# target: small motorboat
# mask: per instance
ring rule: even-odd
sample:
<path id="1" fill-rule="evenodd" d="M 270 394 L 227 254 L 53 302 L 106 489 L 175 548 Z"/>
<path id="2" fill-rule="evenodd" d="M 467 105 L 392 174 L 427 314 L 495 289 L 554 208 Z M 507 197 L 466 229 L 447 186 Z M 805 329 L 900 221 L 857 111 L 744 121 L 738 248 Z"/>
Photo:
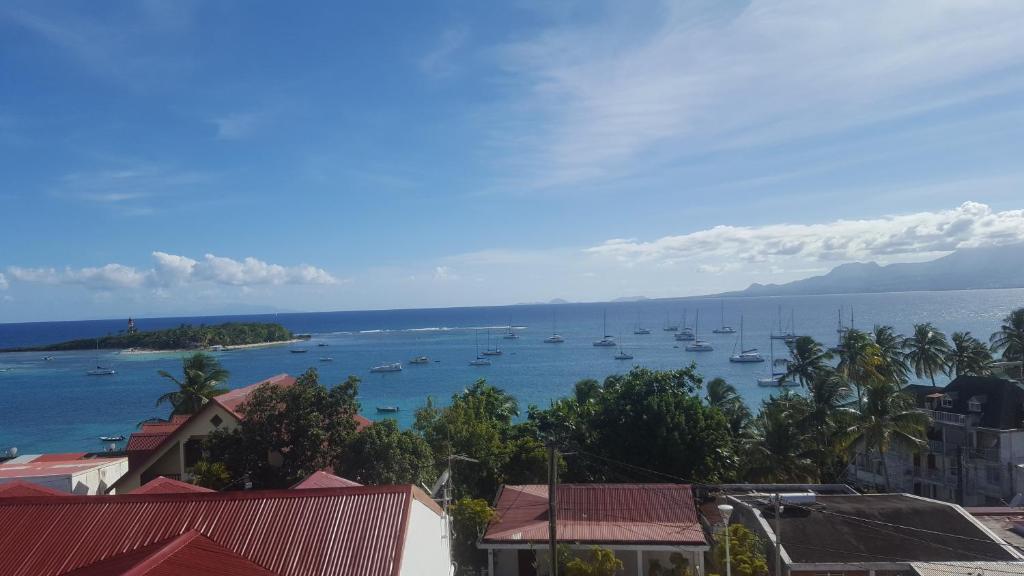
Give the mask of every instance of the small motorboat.
<path id="1" fill-rule="evenodd" d="M 333 357 L 320 357 L 319 360 L 321 362 L 331 362 L 334 360 Z"/>
<path id="2" fill-rule="evenodd" d="M 108 375 L 113 375 L 117 373 L 114 369 L 105 368 L 101 366 L 97 366 L 96 368 L 88 371 L 86 374 L 95 376 Z"/>
<path id="3" fill-rule="evenodd" d="M 318 343 L 318 347 L 327 347 L 328 345 L 328 343 L 320 342 L 322 343 Z"/>
<path id="4" fill-rule="evenodd" d="M 712 345 L 709 342 L 701 340 L 695 340 L 690 344 L 686 345 L 685 350 L 689 351 L 698 352 L 704 352 L 713 351 L 714 349 Z"/>
<path id="5" fill-rule="evenodd" d="M 122 435 L 118 435 L 114 436 L 99 436 L 99 440 L 103 442 L 119 442 L 124 441 L 125 437 Z"/>
<path id="6" fill-rule="evenodd" d="M 290 349 L 290 353 L 297 354 L 306 353 L 309 351 L 306 349 Z"/>
<path id="7" fill-rule="evenodd" d="M 557 334 L 553 334 L 542 341 L 545 343 L 564 343 L 565 339 L 561 335 Z"/>
<path id="8" fill-rule="evenodd" d="M 620 347 L 618 352 L 615 354 L 614 358 L 617 360 L 630 360 L 635 359 L 633 355 L 625 351 Z"/>
<path id="9" fill-rule="evenodd" d="M 53 356 L 46 356 L 42 357 L 43 362 L 44 361 L 51 361 L 55 359 L 55 357 Z"/>
<path id="10" fill-rule="evenodd" d="M 501 356 L 503 353 L 501 349 L 495 348 L 496 349 L 491 349 L 483 351 L 481 355 L 488 356 Z"/>
<path id="11" fill-rule="evenodd" d="M 379 413 L 395 413 L 400 411 L 400 407 L 396 406 L 377 406 L 375 410 Z"/>
<path id="12" fill-rule="evenodd" d="M 638 328 L 634 330 L 633 334 L 636 335 L 650 335 L 651 333 L 650 329 L 644 328 Z"/>
<path id="13" fill-rule="evenodd" d="M 403 368 L 401 363 L 395 362 L 397 363 L 392 363 L 375 366 L 370 369 L 370 372 L 376 373 L 393 372 L 400 372 Z"/>
<path id="14" fill-rule="evenodd" d="M 426 356 L 418 356 L 409 360 L 409 364 L 430 364 L 430 359 Z"/>

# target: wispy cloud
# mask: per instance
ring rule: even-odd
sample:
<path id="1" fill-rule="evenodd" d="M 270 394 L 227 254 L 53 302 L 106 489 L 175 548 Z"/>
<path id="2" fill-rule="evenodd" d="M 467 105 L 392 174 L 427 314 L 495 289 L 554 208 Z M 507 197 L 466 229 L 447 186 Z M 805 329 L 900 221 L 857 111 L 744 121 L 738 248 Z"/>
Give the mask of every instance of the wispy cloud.
<path id="1" fill-rule="evenodd" d="M 215 118 L 212 121 L 216 129 L 217 139 L 228 140 L 236 140 L 243 139 L 251 135 L 258 126 L 263 121 L 263 114 L 252 112 L 240 112 L 229 114 Z"/>
<path id="2" fill-rule="evenodd" d="M 0 273 L 0 290 L 5 290 L 9 288 L 9 283 L 6 277 L 3 273 Z"/>
<path id="3" fill-rule="evenodd" d="M 974 202 L 966 202 L 951 210 L 894 215 L 862 220 L 840 220 L 817 224 L 778 224 L 755 227 L 719 226 L 683 235 L 663 237 L 652 241 L 613 239 L 587 249 L 587 253 L 611 258 L 626 264 L 663 261 L 714 260 L 709 266 L 721 266 L 720 262 L 762 262 L 783 259 L 836 262 L 871 259 L 915 259 L 962 248 L 1009 244 L 1024 241 L 1024 210 L 993 211 L 989 206 Z M 708 267 L 705 271 L 722 271 Z"/>
<path id="4" fill-rule="evenodd" d="M 470 35 L 467 28 L 449 28 L 443 31 L 437 45 L 429 52 L 420 58 L 418 64 L 420 71 L 429 76 L 440 78 L 449 76 L 455 73 L 458 69 L 453 60 L 453 56 L 465 43 Z"/>
<path id="5" fill-rule="evenodd" d="M 69 173 L 59 178 L 51 193 L 57 197 L 101 204 L 116 205 L 124 215 L 141 216 L 156 213 L 155 208 L 148 203 L 158 197 L 184 194 L 208 179 L 208 175 L 191 171 L 179 171 L 146 163 L 122 168 Z"/>
<path id="6" fill-rule="evenodd" d="M 1018 77 L 1010 81 L 996 73 L 1024 63 L 1024 44 L 1018 40 L 1024 23 L 1024 4 L 1010 0 L 995 0 L 979 4 L 934 1 L 911 3 L 888 0 L 869 0 L 851 3 L 824 3 L 807 0 L 754 0 L 739 13 L 696 19 L 693 2 L 666 2 L 660 11 L 661 19 L 644 34 L 618 24 L 615 18 L 593 24 L 570 23 L 545 30 L 533 38 L 506 46 L 501 53 L 510 80 L 520 97 L 496 122 L 494 143 L 517 171 L 538 187 L 571 184 L 606 178 L 632 170 L 638 159 L 665 161 L 706 150 L 756 146 L 841 131 L 1024 89 Z"/>
<path id="7" fill-rule="evenodd" d="M 184 256 L 157 251 L 152 254 L 154 266 L 145 270 L 112 262 L 103 266 L 77 268 L 67 267 L 63 269 L 8 266 L 7 273 L 14 282 L 56 285 L 81 285 L 89 288 L 106 290 L 120 288 L 151 288 L 157 290 L 169 288 L 207 284 L 238 287 L 300 285 L 332 285 L 344 282 L 321 268 L 304 264 L 293 266 L 273 264 L 251 257 L 244 258 L 240 260 L 209 254 L 198 260 Z M 9 282 L 0 274 L 4 286 Z"/>

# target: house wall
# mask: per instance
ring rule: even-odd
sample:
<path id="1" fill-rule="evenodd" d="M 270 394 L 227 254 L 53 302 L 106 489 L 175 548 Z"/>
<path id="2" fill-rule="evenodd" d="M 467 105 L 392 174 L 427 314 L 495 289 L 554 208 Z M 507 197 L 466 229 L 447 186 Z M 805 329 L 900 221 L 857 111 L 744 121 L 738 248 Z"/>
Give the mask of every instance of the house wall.
<path id="1" fill-rule="evenodd" d="M 210 402 L 196 415 L 176 430 L 173 436 L 176 440 L 168 443 L 160 454 L 154 454 L 145 462 L 136 469 L 127 471 L 116 486 L 116 493 L 125 493 L 141 486 L 144 475 L 147 480 L 159 475 L 168 475 L 185 480 L 184 460 L 181 445 L 192 437 L 204 438 L 215 430 L 231 430 L 239 424 L 237 418 L 214 402 Z M 216 428 L 211 421 L 216 415 L 222 423 Z"/>
<path id="2" fill-rule="evenodd" d="M 116 458 L 106 464 L 79 474 L 75 474 L 70 477 L 70 492 L 81 495 L 93 495 L 106 493 L 107 489 L 125 474 L 128 468 L 127 458 Z"/>
<path id="3" fill-rule="evenodd" d="M 452 572 L 450 561 L 448 534 L 446 520 L 422 503 L 414 499 L 412 503 L 404 547 L 400 575 L 405 576 L 449 576 Z"/>

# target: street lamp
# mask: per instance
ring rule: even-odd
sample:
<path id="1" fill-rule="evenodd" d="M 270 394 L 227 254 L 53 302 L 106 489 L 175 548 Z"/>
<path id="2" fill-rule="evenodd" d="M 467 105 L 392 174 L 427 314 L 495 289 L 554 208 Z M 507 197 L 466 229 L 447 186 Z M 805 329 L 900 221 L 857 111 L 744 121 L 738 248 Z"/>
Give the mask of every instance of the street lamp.
<path id="1" fill-rule="evenodd" d="M 730 534 L 729 533 L 729 521 L 734 508 L 728 504 L 720 504 L 718 508 L 725 524 L 725 540 L 726 562 L 726 576 L 731 576 Z"/>

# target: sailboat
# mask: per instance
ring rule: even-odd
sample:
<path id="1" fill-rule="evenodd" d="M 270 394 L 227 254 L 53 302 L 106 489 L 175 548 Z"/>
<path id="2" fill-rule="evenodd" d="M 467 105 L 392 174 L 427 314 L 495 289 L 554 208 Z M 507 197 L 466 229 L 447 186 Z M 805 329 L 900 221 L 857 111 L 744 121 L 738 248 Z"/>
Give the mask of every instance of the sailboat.
<path id="1" fill-rule="evenodd" d="M 843 340 L 847 329 L 843 327 L 842 309 L 840 308 L 837 312 L 837 342 L 836 346 L 831 348 L 829 352 L 838 353 L 836 354 L 844 352 L 843 344 Z"/>
<path id="2" fill-rule="evenodd" d="M 744 348 L 744 329 L 743 316 L 741 315 L 739 342 L 739 353 L 735 353 L 729 357 L 730 362 L 739 363 L 751 363 L 764 362 L 764 358 L 759 353 L 757 348 L 747 349 Z"/>
<path id="3" fill-rule="evenodd" d="M 776 359 L 774 357 L 773 340 L 770 340 L 770 357 L 771 361 L 768 376 L 756 379 L 758 386 L 765 387 L 771 387 L 792 386 L 797 384 L 791 380 L 783 382 L 782 377 L 786 375 L 786 371 L 779 372 L 774 369 Z"/>
<path id="4" fill-rule="evenodd" d="M 651 331 L 643 326 L 643 324 L 638 313 L 637 325 L 633 332 L 634 335 L 647 335 L 651 334 Z"/>
<path id="5" fill-rule="evenodd" d="M 713 333 L 720 334 L 731 334 L 736 332 L 735 329 L 725 324 L 724 313 L 724 300 L 720 301 L 721 307 L 721 326 L 713 330 Z"/>
<path id="6" fill-rule="evenodd" d="M 793 332 L 792 317 L 788 329 L 784 331 L 782 321 L 782 308 L 780 304 L 778 308 L 778 332 L 774 332 L 769 336 L 773 340 L 783 340 L 790 341 L 796 338 L 795 334 Z"/>
<path id="7" fill-rule="evenodd" d="M 487 332 L 487 346 L 483 354 L 485 356 L 498 356 L 502 355 L 501 349 L 496 346 L 492 349 L 490 345 L 491 338 L 490 337 L 490 329 Z"/>
<path id="8" fill-rule="evenodd" d="M 618 353 L 614 357 L 615 359 L 620 360 L 631 360 L 635 357 L 633 355 L 624 351 L 620 342 Z M 621 342 L 621 335 L 620 340 Z"/>
<path id="9" fill-rule="evenodd" d="M 670 323 L 670 312 L 666 312 L 666 317 L 665 326 L 663 327 L 663 331 L 670 332 L 674 332 L 678 331 L 679 327 Z"/>
<path id="10" fill-rule="evenodd" d="M 475 359 L 470 361 L 469 364 L 471 366 L 487 366 L 491 365 L 491 361 L 485 357 L 481 356 L 479 349 L 478 336 L 478 331 L 473 334 L 475 335 L 476 355 Z"/>
<path id="11" fill-rule="evenodd" d="M 558 333 L 557 328 L 557 318 L 555 313 L 553 311 L 553 330 L 552 335 L 544 339 L 543 343 L 562 343 L 566 340 Z"/>
<path id="12" fill-rule="evenodd" d="M 503 336 L 504 339 L 509 340 L 515 340 L 519 339 L 519 335 L 515 331 L 510 317 L 510 319 L 505 333 Z"/>
<path id="13" fill-rule="evenodd" d="M 88 375 L 100 376 L 103 375 L 112 375 L 117 374 L 115 370 L 110 368 L 106 368 L 100 365 L 99 360 L 99 341 L 97 338 L 96 343 L 96 365 L 95 369 L 92 369 L 87 372 Z"/>
<path id="14" fill-rule="evenodd" d="M 691 341 L 695 340 L 694 330 L 687 325 L 687 310 L 684 309 L 682 328 L 674 336 L 675 341 Z"/>
<path id="15" fill-rule="evenodd" d="M 699 339 L 699 307 L 696 314 L 694 337 L 694 341 L 685 347 L 686 351 L 700 352 L 713 351 L 713 346 L 708 342 Z"/>
<path id="16" fill-rule="evenodd" d="M 603 337 L 598 340 L 593 342 L 593 346 L 598 347 L 615 347 L 616 343 L 612 337 L 607 333 L 607 313 L 605 309 L 604 316 L 603 333 Z"/>

